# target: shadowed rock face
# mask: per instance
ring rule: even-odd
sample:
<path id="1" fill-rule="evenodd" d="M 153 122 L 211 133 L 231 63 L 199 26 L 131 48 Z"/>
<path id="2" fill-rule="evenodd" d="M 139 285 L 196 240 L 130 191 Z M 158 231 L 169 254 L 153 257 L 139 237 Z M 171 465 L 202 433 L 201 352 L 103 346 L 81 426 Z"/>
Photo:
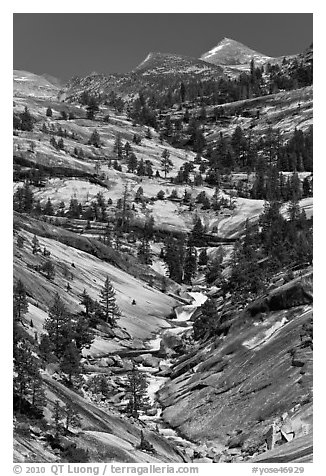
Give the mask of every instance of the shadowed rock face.
<path id="1" fill-rule="evenodd" d="M 254 319 L 249 311 L 236 315 L 227 336 L 223 338 L 213 338 L 201 344 L 197 353 L 185 358 L 172 369 L 171 382 L 160 391 L 160 399 L 164 408 L 163 416 L 169 423 L 191 439 L 214 442 L 254 450 L 264 443 L 266 434 L 273 421 L 296 405 L 311 401 L 312 385 L 312 346 L 311 333 L 312 317 L 311 296 L 311 275 L 300 280 L 294 280 L 274 291 L 265 298 L 265 314 L 258 313 Z M 260 306 L 262 302 L 256 302 L 250 307 L 251 313 L 255 305 Z"/>

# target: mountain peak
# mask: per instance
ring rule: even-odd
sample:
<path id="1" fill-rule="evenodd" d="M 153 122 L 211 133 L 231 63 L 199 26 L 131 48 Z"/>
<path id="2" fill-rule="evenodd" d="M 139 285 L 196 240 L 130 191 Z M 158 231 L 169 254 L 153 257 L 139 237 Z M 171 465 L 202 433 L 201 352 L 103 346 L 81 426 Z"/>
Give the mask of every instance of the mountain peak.
<path id="1" fill-rule="evenodd" d="M 224 37 L 217 45 L 207 52 L 202 55 L 201 58 L 203 60 L 214 64 L 225 65 L 236 65 L 245 64 L 249 63 L 252 58 L 254 59 L 256 64 L 260 64 L 264 63 L 272 58 L 256 51 L 239 42 L 235 40 L 230 38 Z"/>
<path id="2" fill-rule="evenodd" d="M 145 59 L 134 69 L 134 72 L 141 73 L 144 75 L 160 75 L 165 74 L 172 75 L 170 74 L 177 75 L 184 74 L 209 76 L 210 75 L 219 76 L 223 75 L 222 69 L 216 65 L 208 63 L 200 59 L 172 53 L 149 52 Z"/>

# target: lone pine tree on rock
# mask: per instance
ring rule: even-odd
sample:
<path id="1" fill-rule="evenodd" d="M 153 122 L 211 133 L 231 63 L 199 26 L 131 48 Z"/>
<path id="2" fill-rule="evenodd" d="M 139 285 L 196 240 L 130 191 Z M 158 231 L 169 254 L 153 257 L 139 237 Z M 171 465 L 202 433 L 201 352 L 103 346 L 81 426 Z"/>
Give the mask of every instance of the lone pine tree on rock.
<path id="1" fill-rule="evenodd" d="M 116 325 L 116 320 L 121 314 L 120 310 L 116 302 L 115 291 L 107 275 L 103 288 L 100 293 L 100 302 L 101 308 L 105 321 L 111 325 L 112 327 Z"/>

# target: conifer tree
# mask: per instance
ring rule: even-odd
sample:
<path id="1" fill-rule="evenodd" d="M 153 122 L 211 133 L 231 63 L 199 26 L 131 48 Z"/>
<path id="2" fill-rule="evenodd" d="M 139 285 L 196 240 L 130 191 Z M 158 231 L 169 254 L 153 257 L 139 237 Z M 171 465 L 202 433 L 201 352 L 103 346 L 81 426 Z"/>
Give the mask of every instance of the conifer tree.
<path id="1" fill-rule="evenodd" d="M 56 293 L 54 300 L 48 312 L 48 317 L 44 323 L 44 329 L 47 331 L 49 339 L 53 346 L 55 356 L 60 359 L 65 351 L 67 345 L 71 342 L 73 330 L 72 329 L 70 318 L 67 311 L 65 306 L 58 293 Z"/>
<path id="2" fill-rule="evenodd" d="M 25 238 L 20 235 L 18 235 L 17 238 L 17 247 L 21 249 L 25 248 L 24 247 Z"/>
<path id="3" fill-rule="evenodd" d="M 91 136 L 88 142 L 89 142 L 89 145 L 92 145 L 98 148 L 100 147 L 101 143 L 100 135 L 96 129 L 95 129 L 91 135 Z"/>
<path id="4" fill-rule="evenodd" d="M 46 260 L 41 269 L 45 273 L 47 278 L 51 280 L 54 279 L 55 275 L 55 268 L 53 262 L 50 260 Z"/>
<path id="5" fill-rule="evenodd" d="M 120 311 L 117 305 L 115 295 L 115 291 L 110 281 L 108 275 L 103 286 L 100 293 L 100 303 L 102 311 L 104 318 L 104 320 L 112 326 L 115 326 L 117 318 L 120 316 Z"/>
<path id="6" fill-rule="evenodd" d="M 60 150 L 64 150 L 65 147 L 64 142 L 62 137 L 60 137 L 57 143 L 57 148 Z"/>
<path id="7" fill-rule="evenodd" d="M 50 198 L 49 197 L 44 208 L 44 214 L 47 215 L 52 216 L 54 215 L 54 211 L 52 203 Z"/>
<path id="8" fill-rule="evenodd" d="M 41 252 L 41 250 L 38 238 L 34 234 L 32 241 L 32 253 L 35 254 L 38 252 Z"/>
<path id="9" fill-rule="evenodd" d="M 204 304 L 200 307 L 201 315 L 196 318 L 193 325 L 194 336 L 195 340 L 201 339 L 213 335 L 218 332 L 219 321 L 215 301 L 212 299 L 207 299 Z"/>
<path id="10" fill-rule="evenodd" d="M 86 290 L 85 288 L 80 296 L 81 299 L 80 304 L 85 307 L 85 315 L 86 317 L 90 317 L 90 314 L 93 308 L 94 302 L 89 295 Z"/>
<path id="11" fill-rule="evenodd" d="M 127 158 L 128 158 L 131 152 L 132 152 L 132 148 L 129 142 L 127 141 L 124 146 L 124 151 Z"/>
<path id="12" fill-rule="evenodd" d="M 113 150 L 115 154 L 116 153 L 119 158 L 121 158 L 123 153 L 123 148 L 122 144 L 121 135 L 118 133 L 115 140 L 114 146 Z"/>
<path id="13" fill-rule="evenodd" d="M 200 251 L 198 259 L 198 264 L 202 266 L 205 266 L 207 264 L 208 260 L 208 258 L 206 248 L 204 248 L 204 249 Z"/>
<path id="14" fill-rule="evenodd" d="M 138 248 L 137 255 L 142 263 L 147 264 L 149 264 L 148 265 L 152 263 L 151 256 L 151 250 L 148 238 L 143 237 L 142 241 Z"/>
<path id="15" fill-rule="evenodd" d="M 62 422 L 64 415 L 63 407 L 60 404 L 59 400 L 54 401 L 54 407 L 52 415 L 52 419 L 54 426 L 55 434 L 55 438 L 58 439 L 62 433 L 64 428 Z"/>
<path id="16" fill-rule="evenodd" d="M 94 120 L 95 116 L 95 115 L 99 110 L 98 103 L 94 96 L 91 96 L 88 100 L 88 104 L 86 108 L 87 112 L 86 117 L 88 118 L 86 119 Z"/>
<path id="17" fill-rule="evenodd" d="M 147 390 L 148 384 L 145 375 L 137 369 L 138 368 L 134 365 L 132 370 L 128 373 L 126 389 L 126 393 L 128 400 L 127 412 L 135 418 L 139 418 L 139 412 L 144 409 L 146 409 L 149 405 L 147 394 Z"/>
<path id="18" fill-rule="evenodd" d="M 189 239 L 189 245 L 192 246 L 203 246 L 204 236 L 204 228 L 201 221 L 200 217 L 197 216 L 192 230 Z"/>
<path id="19" fill-rule="evenodd" d="M 166 149 L 164 149 L 162 153 L 161 164 L 161 168 L 164 173 L 165 180 L 167 175 L 167 174 L 173 167 L 173 163 L 169 157 L 170 157 L 170 154 L 168 150 Z"/>
<path id="20" fill-rule="evenodd" d="M 90 326 L 91 324 L 90 319 L 91 315 L 83 317 L 83 316 L 77 318 L 77 320 L 73 328 L 73 335 L 77 350 L 80 351 L 84 348 L 90 348 L 90 347 L 94 340 L 95 335 L 93 331 Z M 94 312 L 95 306 L 93 303 L 91 311 Z"/>
<path id="21" fill-rule="evenodd" d="M 127 161 L 128 172 L 130 172 L 134 173 L 137 168 L 138 163 L 136 155 L 132 152 L 130 153 L 129 153 Z"/>
<path id="22" fill-rule="evenodd" d="M 18 321 L 22 321 L 23 316 L 28 312 L 28 305 L 25 286 L 21 280 L 18 280 L 16 284 L 14 285 L 13 294 L 13 301 L 14 319 Z"/>
<path id="23" fill-rule="evenodd" d="M 80 423 L 80 418 L 78 414 L 75 410 L 71 403 L 69 403 L 64 406 L 63 411 L 63 415 L 65 419 L 64 427 L 67 432 L 71 426 L 78 426 Z"/>
<path id="24" fill-rule="evenodd" d="M 190 283 L 196 272 L 197 266 L 197 254 L 196 249 L 188 244 L 185 254 L 184 275 L 184 282 L 186 283 Z"/>
<path id="25" fill-rule="evenodd" d="M 32 131 L 33 129 L 33 125 L 34 121 L 26 105 L 24 111 L 24 112 L 20 114 L 21 124 L 20 126 L 21 130 L 26 131 Z"/>
<path id="26" fill-rule="evenodd" d="M 75 342 L 71 341 L 65 348 L 62 354 L 60 365 L 61 370 L 68 375 L 69 384 L 72 384 L 72 377 L 75 375 L 79 375 L 81 370 L 80 365 L 81 355 L 79 351 L 76 346 Z"/>
<path id="27" fill-rule="evenodd" d="M 140 159 L 139 163 L 138 161 L 137 170 L 137 175 L 140 176 L 144 176 L 146 173 L 145 163 L 144 163 L 143 159 Z"/>

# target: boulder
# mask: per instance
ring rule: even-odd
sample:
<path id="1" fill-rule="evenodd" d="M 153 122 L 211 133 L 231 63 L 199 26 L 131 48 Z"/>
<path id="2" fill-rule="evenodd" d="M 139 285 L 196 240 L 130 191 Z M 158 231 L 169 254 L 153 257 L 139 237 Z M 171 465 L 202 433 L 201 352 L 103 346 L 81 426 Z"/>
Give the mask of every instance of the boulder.
<path id="1" fill-rule="evenodd" d="M 99 358 L 98 365 L 100 367 L 106 367 L 108 366 L 107 361 L 107 359 L 105 358 L 101 358 L 100 360 Z"/>
<path id="2" fill-rule="evenodd" d="M 123 361 L 123 369 L 129 372 L 130 371 L 133 369 L 133 363 L 130 361 Z"/>
<path id="3" fill-rule="evenodd" d="M 157 412 L 157 409 L 153 407 L 154 408 L 150 408 L 146 410 L 146 415 L 151 416 L 156 416 Z"/>
<path id="4" fill-rule="evenodd" d="M 178 354 L 182 350 L 183 346 L 183 344 L 182 340 L 179 336 L 174 334 L 167 331 L 163 335 L 160 345 L 159 355 L 166 356 L 170 356 Z"/>
<path id="5" fill-rule="evenodd" d="M 189 458 L 193 459 L 194 457 L 194 452 L 193 448 L 188 447 L 186 448 L 185 448 L 184 452 Z"/>
<path id="6" fill-rule="evenodd" d="M 142 362 L 144 366 L 149 367 L 157 368 L 159 367 L 160 359 L 151 355 L 152 354 L 142 354 L 142 355 L 138 357 L 142 357 Z"/>
<path id="7" fill-rule="evenodd" d="M 207 445 L 205 444 L 198 446 L 194 448 L 194 457 L 197 458 L 201 458 L 206 457 L 208 450 Z"/>
<path id="8" fill-rule="evenodd" d="M 224 445 L 216 445 L 216 446 L 208 448 L 207 454 L 207 458 L 208 457 L 213 459 L 216 456 L 221 454 L 225 447 Z"/>
<path id="9" fill-rule="evenodd" d="M 114 359 L 110 357 L 105 359 L 107 364 L 107 366 L 114 366 Z"/>
<path id="10" fill-rule="evenodd" d="M 37 436 L 41 436 L 42 434 L 42 433 L 41 429 L 35 426 L 31 426 L 30 429 L 31 433 L 32 433 Z"/>

